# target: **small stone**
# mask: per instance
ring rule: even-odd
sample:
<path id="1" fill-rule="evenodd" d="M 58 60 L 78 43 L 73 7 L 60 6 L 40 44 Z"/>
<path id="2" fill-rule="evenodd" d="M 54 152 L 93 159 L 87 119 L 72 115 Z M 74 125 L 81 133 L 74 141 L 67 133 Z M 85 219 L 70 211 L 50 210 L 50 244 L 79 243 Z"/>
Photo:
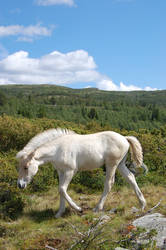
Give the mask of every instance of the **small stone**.
<path id="1" fill-rule="evenodd" d="M 85 200 L 85 197 L 81 196 L 80 195 L 79 200 Z"/>
<path id="2" fill-rule="evenodd" d="M 132 213 L 136 213 L 139 212 L 139 209 L 135 208 L 137 207 L 132 207 L 131 210 Z"/>
<path id="3" fill-rule="evenodd" d="M 100 221 L 99 225 L 101 225 L 105 223 L 110 220 L 110 217 L 106 215 L 102 215 L 104 216 L 100 217 Z"/>
<path id="4" fill-rule="evenodd" d="M 109 212 L 109 214 L 115 214 L 117 212 L 117 208 L 112 208 Z"/>

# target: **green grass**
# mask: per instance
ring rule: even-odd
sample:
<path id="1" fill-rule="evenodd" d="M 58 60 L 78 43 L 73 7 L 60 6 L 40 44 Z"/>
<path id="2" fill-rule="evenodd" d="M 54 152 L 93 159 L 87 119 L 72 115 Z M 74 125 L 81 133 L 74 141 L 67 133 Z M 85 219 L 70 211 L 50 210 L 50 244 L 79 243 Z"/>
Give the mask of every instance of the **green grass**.
<path id="1" fill-rule="evenodd" d="M 46 193 L 30 195 L 24 194 L 26 199 L 26 205 L 22 215 L 15 221 L 8 221 L 0 220 L 0 249 L 8 250 L 29 249 L 46 249 L 47 245 L 54 248 L 61 249 L 69 249 L 80 237 L 76 231 L 86 234 L 90 227 L 94 226 L 95 222 L 103 213 L 103 212 L 93 214 L 92 209 L 100 198 L 101 193 L 91 194 L 84 193 L 84 194 L 77 193 L 73 190 L 69 188 L 69 193 L 76 203 L 83 207 L 84 210 L 82 214 L 79 214 L 72 209 L 67 205 L 66 211 L 63 217 L 55 220 L 55 215 L 58 209 L 59 203 L 59 199 L 57 187 L 55 187 Z M 90 249 L 111 249 L 115 244 L 115 242 L 121 239 L 122 233 L 129 224 L 136 218 L 137 214 L 131 213 L 131 208 L 134 206 L 138 207 L 138 203 L 134 193 L 131 189 L 124 187 L 118 192 L 114 187 L 108 198 L 105 205 L 104 214 L 108 215 L 110 219 L 103 228 L 101 234 L 93 240 L 92 235 L 88 242 L 75 248 L 76 249 L 84 249 L 82 245 L 90 244 Z M 147 200 L 147 207 L 145 211 L 157 204 L 162 197 L 163 199 L 159 207 L 155 211 L 166 215 L 166 192 L 164 188 L 160 186 L 149 186 L 142 188 L 142 190 Z M 95 245 L 104 240 L 108 240 L 99 248 Z M 113 208 L 116 208 L 116 213 L 110 215 L 109 211 Z M 72 225 L 76 226 L 75 230 Z"/>

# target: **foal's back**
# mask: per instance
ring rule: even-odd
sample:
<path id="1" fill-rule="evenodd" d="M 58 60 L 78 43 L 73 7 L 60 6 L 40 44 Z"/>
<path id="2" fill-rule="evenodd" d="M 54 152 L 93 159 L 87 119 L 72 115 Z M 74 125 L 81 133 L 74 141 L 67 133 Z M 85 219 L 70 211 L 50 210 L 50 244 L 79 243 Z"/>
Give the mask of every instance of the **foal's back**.
<path id="1" fill-rule="evenodd" d="M 46 156 L 52 155 L 54 161 L 57 168 L 67 167 L 71 167 L 76 168 L 79 170 L 91 170 L 100 167 L 105 163 L 114 159 L 118 159 L 122 157 L 128 151 L 129 145 L 125 137 L 117 133 L 110 131 L 100 132 L 99 133 L 83 135 L 77 134 L 66 135 L 58 138 L 47 144 L 42 148 L 43 154 L 48 155 Z"/>

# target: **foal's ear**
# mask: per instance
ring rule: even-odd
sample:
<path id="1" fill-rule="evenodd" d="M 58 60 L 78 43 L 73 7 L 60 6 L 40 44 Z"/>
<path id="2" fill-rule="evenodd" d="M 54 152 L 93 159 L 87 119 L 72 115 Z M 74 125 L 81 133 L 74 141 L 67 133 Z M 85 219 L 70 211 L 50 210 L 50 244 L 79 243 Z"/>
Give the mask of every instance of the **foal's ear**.
<path id="1" fill-rule="evenodd" d="M 16 154 L 16 159 L 20 159 L 25 157 L 26 156 L 26 152 L 22 150 L 20 151 Z"/>
<path id="2" fill-rule="evenodd" d="M 30 157 L 30 159 L 34 157 L 35 153 L 36 152 L 31 152 L 28 157 L 29 159 Z"/>
<path id="3" fill-rule="evenodd" d="M 29 161 L 34 157 L 35 153 L 34 152 L 30 153 L 27 157 L 26 155 L 26 161 L 28 162 Z"/>
<path id="4" fill-rule="evenodd" d="M 33 156 L 31 157 L 34 157 L 35 160 L 39 160 L 39 159 L 41 156 L 42 155 L 38 152 L 34 152 Z"/>

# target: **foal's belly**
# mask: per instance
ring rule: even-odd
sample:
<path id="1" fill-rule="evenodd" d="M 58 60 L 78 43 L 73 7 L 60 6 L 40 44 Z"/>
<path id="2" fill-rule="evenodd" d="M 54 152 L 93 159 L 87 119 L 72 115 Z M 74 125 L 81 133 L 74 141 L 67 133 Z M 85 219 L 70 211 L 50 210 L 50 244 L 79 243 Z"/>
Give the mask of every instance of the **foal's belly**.
<path id="1" fill-rule="evenodd" d="M 79 171 L 83 171 L 90 170 L 90 171 L 97 168 L 102 167 L 100 166 L 104 165 L 104 159 L 102 155 L 94 155 L 96 156 L 89 155 L 86 155 L 82 156 L 82 158 L 79 158 L 77 166 Z"/>

